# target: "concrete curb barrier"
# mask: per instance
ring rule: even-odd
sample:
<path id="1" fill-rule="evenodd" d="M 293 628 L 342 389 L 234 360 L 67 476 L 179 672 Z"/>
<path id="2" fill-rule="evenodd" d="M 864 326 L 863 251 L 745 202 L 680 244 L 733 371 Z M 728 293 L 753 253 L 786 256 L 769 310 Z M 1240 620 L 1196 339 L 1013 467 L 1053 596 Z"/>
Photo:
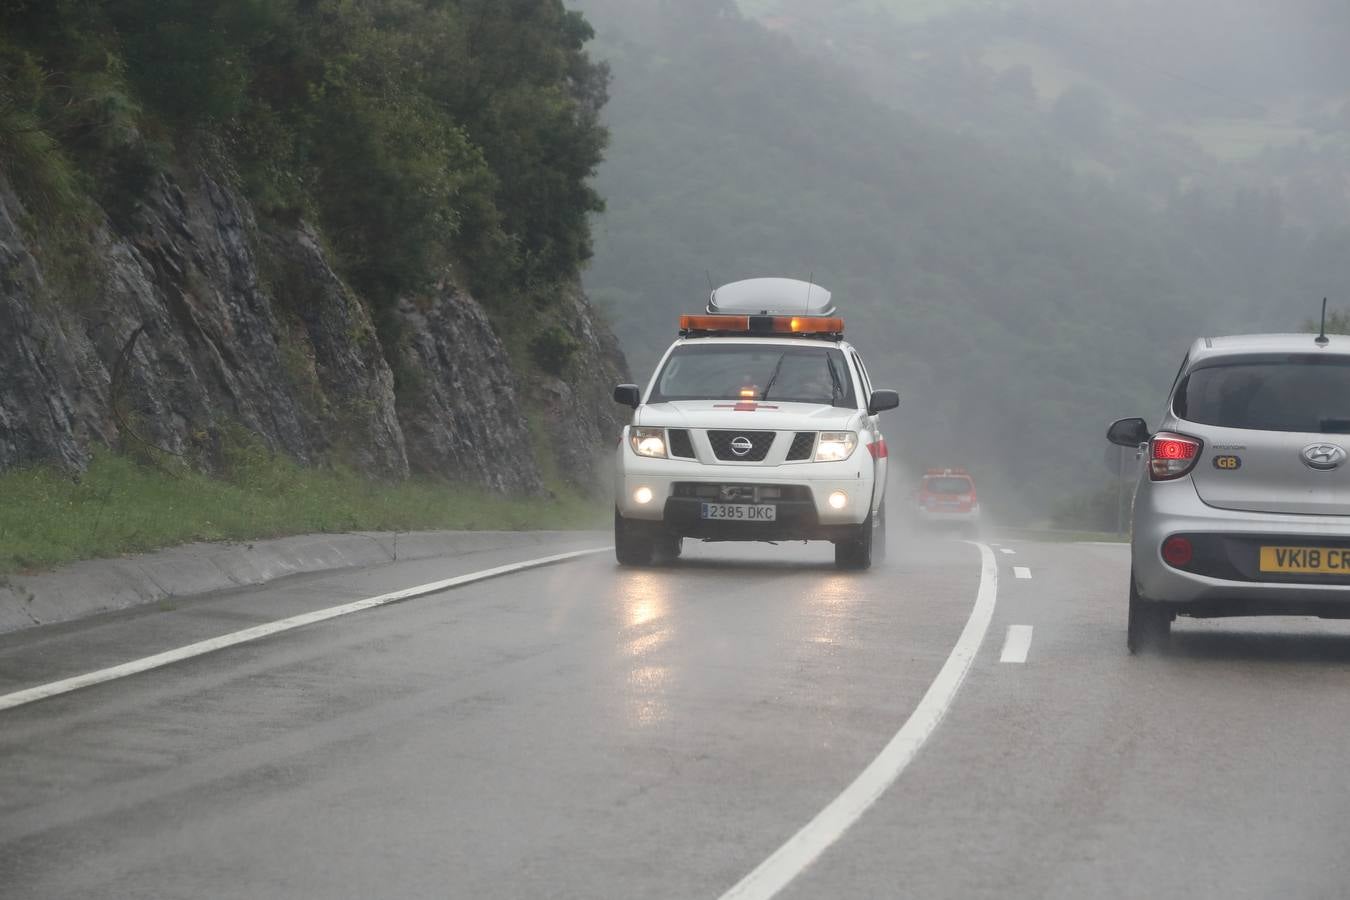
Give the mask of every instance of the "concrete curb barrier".
<path id="1" fill-rule="evenodd" d="M 290 575 L 330 571 L 490 550 L 542 545 L 564 534 L 581 538 L 584 532 L 382 532 L 306 535 L 245 543 L 194 543 L 132 557 L 78 562 L 49 573 L 0 577 L 0 634 L 171 599 L 264 584 Z"/>

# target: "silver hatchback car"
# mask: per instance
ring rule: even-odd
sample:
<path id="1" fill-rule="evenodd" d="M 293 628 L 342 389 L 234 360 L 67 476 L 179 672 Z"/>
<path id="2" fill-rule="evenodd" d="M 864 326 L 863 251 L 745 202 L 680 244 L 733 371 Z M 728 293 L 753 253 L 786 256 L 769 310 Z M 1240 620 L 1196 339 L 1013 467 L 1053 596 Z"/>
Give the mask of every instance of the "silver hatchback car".
<path id="1" fill-rule="evenodd" d="M 1156 433 L 1140 418 L 1120 419 L 1107 429 L 1110 442 L 1139 449 L 1143 462 L 1134 500 L 1131 575 L 1127 644 L 1131 652 L 1164 642 L 1177 614 L 1197 617 L 1287 615 L 1350 618 L 1350 401 L 1350 336 L 1256 335 L 1197 340 L 1183 361 Z"/>

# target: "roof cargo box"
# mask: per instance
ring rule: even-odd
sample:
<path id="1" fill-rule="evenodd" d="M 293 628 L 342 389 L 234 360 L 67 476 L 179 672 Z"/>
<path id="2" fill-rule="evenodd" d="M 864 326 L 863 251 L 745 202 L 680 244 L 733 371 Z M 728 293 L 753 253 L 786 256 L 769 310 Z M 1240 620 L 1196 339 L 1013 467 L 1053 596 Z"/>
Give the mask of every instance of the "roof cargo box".
<path id="1" fill-rule="evenodd" d="M 831 292 L 818 285 L 789 278 L 768 277 L 743 280 L 724 285 L 713 291 L 707 309 L 709 313 L 718 314 L 829 316 L 835 312 Z"/>

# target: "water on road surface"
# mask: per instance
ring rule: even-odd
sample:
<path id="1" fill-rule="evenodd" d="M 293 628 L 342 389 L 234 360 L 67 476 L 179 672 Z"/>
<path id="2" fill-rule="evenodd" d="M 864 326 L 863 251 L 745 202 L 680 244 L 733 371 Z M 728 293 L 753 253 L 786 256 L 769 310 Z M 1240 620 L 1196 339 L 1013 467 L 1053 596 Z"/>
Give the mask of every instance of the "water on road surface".
<path id="1" fill-rule="evenodd" d="M 892 535 L 890 561 L 866 573 L 835 571 L 829 545 L 687 545 L 684 559 L 669 568 L 618 569 L 609 553 L 511 575 L 297 629 L 0 713 L 0 897 L 721 897 L 847 789 L 913 715 L 970 622 L 982 579 L 982 549 L 953 537 Z M 1341 748 L 1350 742 L 1350 626 L 1311 620 L 1179 621 L 1168 653 L 1130 658 L 1124 651 L 1126 547 L 989 539 L 998 575 L 994 614 L 966 676 L 926 743 L 877 801 L 781 890 L 780 897 L 1196 897 L 1340 896 L 1350 876 L 1341 824 L 1350 812 Z M 0 640 L 0 694 L 13 692 L 305 612 L 527 558 L 607 543 L 605 536 L 576 536 L 552 546 L 301 578 L 246 592 L 10 636 Z"/>

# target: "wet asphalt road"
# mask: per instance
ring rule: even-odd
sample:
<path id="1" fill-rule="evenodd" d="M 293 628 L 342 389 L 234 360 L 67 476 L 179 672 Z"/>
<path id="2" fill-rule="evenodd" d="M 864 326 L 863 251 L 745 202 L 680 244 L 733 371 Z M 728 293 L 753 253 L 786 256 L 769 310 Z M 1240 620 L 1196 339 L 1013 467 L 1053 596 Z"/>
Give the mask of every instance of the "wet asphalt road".
<path id="1" fill-rule="evenodd" d="M 981 581 L 980 550 L 954 539 L 894 537 L 890 562 L 865 574 L 835 572 L 826 546 L 693 545 L 675 567 L 621 571 L 608 555 L 508 576 L 306 628 L 0 713 L 0 897 L 34 897 L 719 897 L 824 807 L 870 762 L 913 711 L 965 627 Z M 1000 580 L 992 625 L 947 716 L 910 766 L 863 817 L 780 894 L 784 897 L 1343 897 L 1349 893 L 1350 625 L 1301 619 L 1179 623 L 1168 653 L 1131 659 L 1124 651 L 1125 547 L 1010 541 L 995 548 Z M 274 619 L 529 557 L 607 542 L 584 534 L 542 546 L 295 579 L 257 590 L 0 638 L 0 695 Z M 1032 626 L 1025 663 L 999 661 L 1010 625 Z"/>

